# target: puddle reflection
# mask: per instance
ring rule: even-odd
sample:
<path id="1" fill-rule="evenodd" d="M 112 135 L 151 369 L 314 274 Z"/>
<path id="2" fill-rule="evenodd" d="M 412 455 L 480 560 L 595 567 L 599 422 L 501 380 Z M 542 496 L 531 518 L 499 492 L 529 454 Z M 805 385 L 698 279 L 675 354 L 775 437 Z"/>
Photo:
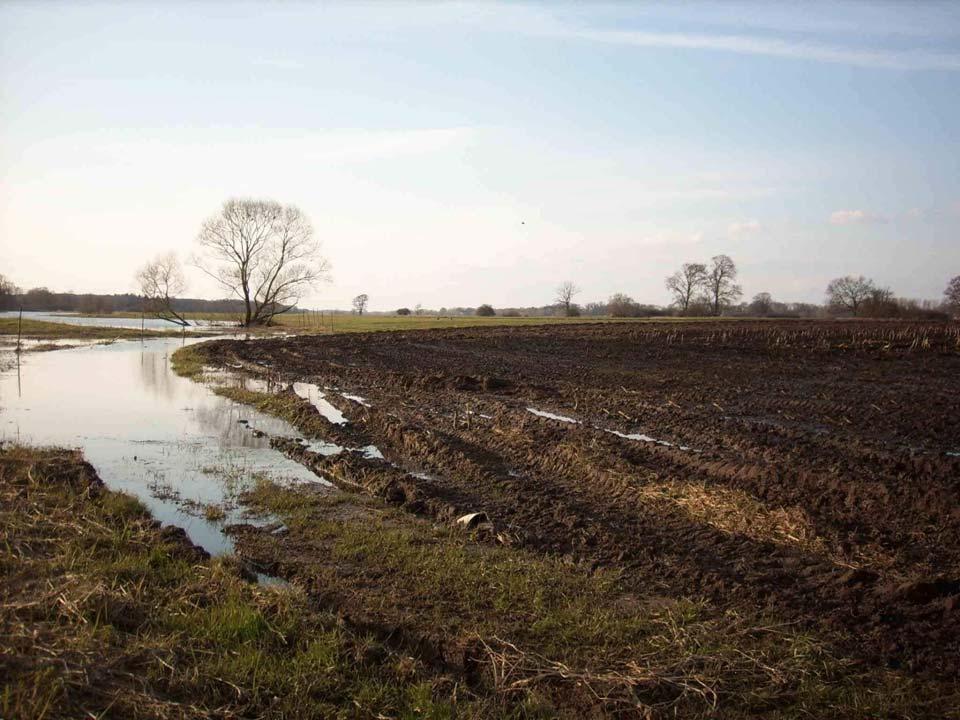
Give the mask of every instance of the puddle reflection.
<path id="1" fill-rule="evenodd" d="M 304 467 L 270 448 L 268 435 L 295 437 L 299 434 L 290 424 L 213 394 L 209 387 L 175 375 L 170 368 L 170 354 L 184 344 L 200 341 L 164 338 L 139 342 L 126 342 L 23 355 L 20 364 L 0 371 L 0 441 L 81 448 L 107 486 L 136 495 L 161 522 L 183 526 L 192 540 L 214 554 L 232 551 L 232 542 L 221 532 L 224 525 L 244 519 L 230 501 L 244 484 L 261 474 L 282 482 L 325 482 Z M 187 506 L 225 505 L 226 517 L 215 522 L 186 510 Z"/>

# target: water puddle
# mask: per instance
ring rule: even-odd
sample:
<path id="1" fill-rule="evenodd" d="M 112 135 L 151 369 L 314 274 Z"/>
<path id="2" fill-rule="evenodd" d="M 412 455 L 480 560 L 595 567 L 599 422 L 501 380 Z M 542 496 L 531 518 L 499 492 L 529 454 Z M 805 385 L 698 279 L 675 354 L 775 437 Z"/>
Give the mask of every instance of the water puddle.
<path id="1" fill-rule="evenodd" d="M 690 447 L 655 438 L 641 433 L 629 434 L 622 433 L 616 430 L 604 429 L 604 431 L 624 439 L 635 441 L 652 443 L 668 447 L 676 447 L 681 450 L 688 451 L 692 449 Z"/>
<path id="2" fill-rule="evenodd" d="M 594 426 L 594 428 L 621 438 L 633 441 L 652 443 L 668 447 L 675 447 L 686 452 L 692 450 L 690 447 L 655 438 L 645 434 L 639 433 L 634 433 L 628 434 L 615 430 Z M 527 411 L 537 416 L 549 419 L 572 424 L 583 424 L 580 420 L 533 408 L 527 407 Z"/>
<path id="3" fill-rule="evenodd" d="M 300 397 L 311 403 L 320 413 L 324 417 L 332 423 L 342 425 L 348 424 L 348 420 L 341 411 L 325 399 L 325 393 L 318 385 L 309 383 L 295 382 L 292 386 L 293 391 Z"/>
<path id="4" fill-rule="evenodd" d="M 321 388 L 315 384 L 300 382 L 288 383 L 276 380 L 253 377 L 234 373 L 220 368 L 204 367 L 204 380 L 215 385 L 240 387 L 247 390 L 267 394 L 275 394 L 292 389 L 299 397 L 311 403 L 326 419 L 335 424 L 344 425 L 349 422 L 342 412 L 325 399 L 325 391 L 332 391 L 327 387 Z M 346 447 L 324 440 L 312 440 L 298 437 L 298 430 L 281 419 L 271 418 L 271 422 L 264 426 L 260 424 L 247 426 L 254 434 L 263 433 L 270 436 L 293 437 L 305 449 L 324 456 L 330 456 L 345 452 L 356 452 L 368 459 L 385 460 L 384 456 L 378 447 L 374 445 L 359 447 Z M 340 393 L 345 398 L 353 400 L 359 397 Z"/>
<path id="5" fill-rule="evenodd" d="M 574 424 L 580 424 L 580 421 L 569 417 L 559 415 L 546 411 L 539 410 L 534 408 L 529 407 L 525 410 L 537 416 L 559 421 Z"/>
<path id="6" fill-rule="evenodd" d="M 261 477 L 282 483 L 327 483 L 305 467 L 270 447 L 270 436 L 298 437 L 298 431 L 288 423 L 214 394 L 209 387 L 172 373 L 169 357 L 177 348 L 200 340 L 164 338 L 137 342 L 125 341 L 22 356 L 16 367 L 0 372 L 0 441 L 80 448 L 109 488 L 128 492 L 141 500 L 159 521 L 185 528 L 191 540 L 213 554 L 231 553 L 234 545 L 222 528 L 236 522 L 260 524 L 266 520 L 251 520 L 236 503 L 237 494 Z M 329 455 L 344 450 L 337 445 L 313 441 L 310 448 Z"/>

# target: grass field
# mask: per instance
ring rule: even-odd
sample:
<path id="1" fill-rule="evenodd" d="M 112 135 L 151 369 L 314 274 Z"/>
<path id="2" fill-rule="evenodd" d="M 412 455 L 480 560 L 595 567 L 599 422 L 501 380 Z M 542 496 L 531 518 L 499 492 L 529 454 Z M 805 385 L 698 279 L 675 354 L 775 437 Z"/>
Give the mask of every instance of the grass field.
<path id="1" fill-rule="evenodd" d="M 408 331 L 425 329 L 578 324 L 604 322 L 649 323 L 688 322 L 699 318 L 677 318 L 671 317 L 639 318 L 584 317 L 574 318 L 543 316 L 539 317 L 417 316 L 331 314 L 305 313 L 278 316 L 273 327 L 252 329 L 256 334 L 269 334 L 273 332 L 328 333 L 387 331 Z M 24 319 L 23 337 L 40 339 L 69 338 L 105 339 L 140 337 L 140 330 L 71 325 Z M 239 321 L 238 315 L 230 313 L 188 313 L 184 316 L 191 321 Z M 17 318 L 1 318 L 0 323 L 0 335 L 17 335 Z M 139 318 L 138 313 L 114 313 L 108 316 L 87 314 L 83 317 Z M 176 334 L 176 330 L 168 332 L 147 331 L 146 336 L 153 337 Z M 730 322 L 734 318 L 717 319 Z"/>
<path id="2" fill-rule="evenodd" d="M 0 448 L 0 625 L 5 635 L 0 660 L 0 718 L 38 719 L 93 717 L 176 719 L 223 717 L 453 717 L 453 702 L 432 700 L 433 684 L 445 679 L 366 630 L 352 627 L 338 615 L 312 605 L 302 591 L 290 586 L 260 587 L 243 580 L 239 566 L 229 559 L 206 560 L 182 540 L 182 534 L 160 529 L 140 503 L 132 497 L 106 490 L 77 451 L 8 446 Z M 466 697 L 458 707 L 470 717 L 482 710 Z"/>
<path id="3" fill-rule="evenodd" d="M 439 328 L 460 328 L 506 326 L 550 325 L 607 322 L 669 322 L 679 320 L 675 318 L 631 318 L 585 317 L 574 318 L 558 317 L 511 317 L 443 316 L 341 315 L 325 315 L 321 320 L 311 315 L 306 316 L 294 315 L 279 316 L 278 324 L 285 328 L 298 329 L 308 332 L 321 330 L 325 331 L 344 332 L 397 331 Z"/>

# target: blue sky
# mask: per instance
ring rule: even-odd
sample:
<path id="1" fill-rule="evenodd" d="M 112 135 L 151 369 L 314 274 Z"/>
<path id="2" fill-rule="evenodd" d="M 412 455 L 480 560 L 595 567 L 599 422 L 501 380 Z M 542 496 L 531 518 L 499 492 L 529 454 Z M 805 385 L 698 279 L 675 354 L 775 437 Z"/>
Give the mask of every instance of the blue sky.
<path id="1" fill-rule="evenodd" d="M 333 280 L 307 299 L 316 306 L 344 306 L 360 291 L 370 294 L 372 307 L 545 304 L 557 284 L 568 277 L 581 285 L 583 302 L 623 291 L 644 302 L 666 303 L 663 278 L 682 263 L 726 252 L 738 262 L 746 296 L 765 290 L 784 300 L 819 301 L 830 278 L 849 273 L 870 275 L 904 296 L 938 298 L 960 263 L 960 3 L 717 4 L 272 3 L 5 3 L 0 8 L 0 269 L 21 285 L 103 292 L 129 290 L 137 266 L 170 248 L 187 258 L 200 223 L 230 196 L 268 197 L 297 204 L 311 217 L 333 266 Z M 217 294 L 198 272 L 191 274 L 191 295 Z"/>

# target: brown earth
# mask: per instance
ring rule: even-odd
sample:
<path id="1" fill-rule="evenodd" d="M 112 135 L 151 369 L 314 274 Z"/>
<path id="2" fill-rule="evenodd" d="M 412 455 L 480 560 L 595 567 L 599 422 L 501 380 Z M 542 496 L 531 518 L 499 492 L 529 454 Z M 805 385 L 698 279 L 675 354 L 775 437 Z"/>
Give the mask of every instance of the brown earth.
<path id="1" fill-rule="evenodd" d="M 588 566 L 618 569 L 627 588 L 647 597 L 704 598 L 719 607 L 761 612 L 833 638 L 848 656 L 922 677 L 950 680 L 960 670 L 960 449 L 960 325 L 893 322 L 743 322 L 466 329 L 299 337 L 258 341 L 217 341 L 196 347 L 206 360 L 284 381 L 308 381 L 366 398 L 366 408 L 330 390 L 326 396 L 350 418 L 348 426 L 326 426 L 325 437 L 352 446 L 376 444 L 387 462 L 347 453 L 325 458 L 280 439 L 276 444 L 342 486 L 377 494 L 416 513 L 450 522 L 467 512 L 484 511 L 492 522 L 487 541 L 519 546 Z M 576 423 L 534 415 L 530 408 L 576 419 Z M 616 435 L 643 434 L 662 443 Z"/>

